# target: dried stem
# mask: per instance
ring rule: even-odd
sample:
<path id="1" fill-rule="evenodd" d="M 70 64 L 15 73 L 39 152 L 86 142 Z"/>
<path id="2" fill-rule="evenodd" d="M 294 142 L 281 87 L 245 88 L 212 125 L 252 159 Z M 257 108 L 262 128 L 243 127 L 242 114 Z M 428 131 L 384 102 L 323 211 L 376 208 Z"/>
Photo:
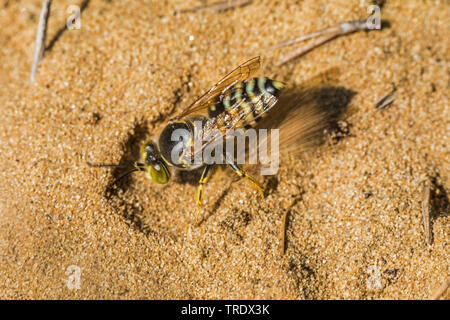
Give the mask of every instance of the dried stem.
<path id="1" fill-rule="evenodd" d="M 214 3 L 210 5 L 205 5 L 196 7 L 189 9 L 182 10 L 179 12 L 184 13 L 193 12 L 206 10 L 215 11 L 223 11 L 234 8 L 244 6 L 249 4 L 253 1 L 251 0 L 229 0 L 225 1 L 222 1 Z"/>
<path id="2" fill-rule="evenodd" d="M 35 48 L 33 62 L 31 70 L 30 79 L 30 84 L 34 83 L 35 74 L 36 76 L 38 66 L 43 56 L 45 47 L 45 43 L 47 31 L 47 26 L 50 9 L 51 4 L 51 0 L 44 0 L 39 20 L 37 32 L 36 37 Z"/>
<path id="3" fill-rule="evenodd" d="M 298 57 L 306 53 L 328 41 L 339 36 L 347 35 L 348 34 L 359 31 L 367 31 L 372 30 L 370 25 L 368 24 L 366 20 L 355 20 L 341 23 L 335 26 L 331 27 L 287 41 L 274 46 L 271 48 L 278 48 L 291 45 L 297 43 L 305 41 L 314 38 L 318 38 L 310 44 L 296 50 L 295 50 L 275 63 L 276 66 L 280 66 L 288 62 L 293 59 Z"/>
<path id="4" fill-rule="evenodd" d="M 289 214 L 289 210 L 286 210 L 284 213 L 282 220 L 282 223 L 280 232 L 281 236 L 280 237 L 281 247 L 280 252 L 283 256 L 286 250 L 286 242 L 287 224 L 287 219 Z"/>
<path id="5" fill-rule="evenodd" d="M 395 87 L 393 90 L 381 99 L 375 104 L 375 108 L 378 110 L 386 108 L 388 106 L 393 103 L 395 99 L 395 95 L 397 90 Z"/>
<path id="6" fill-rule="evenodd" d="M 427 244 L 430 245 L 431 243 L 432 237 L 430 225 L 430 216 L 431 212 L 430 207 L 430 184 L 429 180 L 427 180 L 424 185 L 423 196 L 422 211 L 424 228 L 425 230 L 425 235 Z"/>

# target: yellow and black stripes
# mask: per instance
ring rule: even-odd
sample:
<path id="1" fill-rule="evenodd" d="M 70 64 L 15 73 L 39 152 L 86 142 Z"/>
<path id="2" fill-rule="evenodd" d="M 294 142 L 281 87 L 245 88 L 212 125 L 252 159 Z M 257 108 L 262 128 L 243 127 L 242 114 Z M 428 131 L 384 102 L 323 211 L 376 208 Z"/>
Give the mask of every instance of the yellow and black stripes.
<path id="1" fill-rule="evenodd" d="M 261 119 L 264 115 L 276 102 L 281 90 L 285 86 L 280 82 L 263 77 L 245 80 L 231 87 L 227 91 L 216 98 L 209 108 L 208 115 L 210 119 L 215 118 L 224 113 L 234 119 L 241 118 L 242 127 L 248 128 L 255 126 L 257 121 Z"/>

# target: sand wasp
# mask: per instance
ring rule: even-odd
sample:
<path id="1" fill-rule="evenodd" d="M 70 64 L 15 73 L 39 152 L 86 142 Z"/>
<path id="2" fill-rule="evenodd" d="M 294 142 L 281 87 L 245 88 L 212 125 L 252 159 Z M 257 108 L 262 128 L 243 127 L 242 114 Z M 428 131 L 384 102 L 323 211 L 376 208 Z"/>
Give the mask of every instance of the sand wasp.
<path id="1" fill-rule="evenodd" d="M 141 171 L 145 173 L 147 177 L 160 184 L 165 184 L 170 180 L 171 174 L 170 169 L 183 170 L 192 170 L 200 167 L 204 167 L 197 189 L 195 221 L 198 222 L 198 217 L 202 204 L 203 187 L 209 181 L 214 164 L 194 163 L 195 154 L 194 141 L 200 137 L 202 142 L 201 150 L 212 144 L 219 138 L 223 138 L 230 129 L 255 127 L 258 122 L 277 104 L 279 96 L 284 87 L 282 82 L 263 77 L 256 78 L 251 76 L 261 67 L 260 57 L 255 57 L 235 68 L 167 124 L 161 132 L 157 141 L 147 141 L 140 147 L 140 160 L 134 163 L 133 168 L 118 178 L 113 183 L 132 172 Z M 257 189 L 263 199 L 264 193 L 260 185 L 239 166 L 225 151 L 223 155 L 224 162 L 239 176 L 247 180 L 251 185 Z M 314 115 L 306 114 L 308 121 L 296 130 L 300 133 L 310 132 L 321 120 L 320 116 L 314 121 Z M 181 139 L 173 139 L 173 133 L 180 128 L 183 133 Z M 87 164 L 91 166 L 102 167 L 113 167 L 118 165 Z M 173 158 L 174 151 L 178 156 Z M 210 134 L 216 131 L 220 134 Z"/>

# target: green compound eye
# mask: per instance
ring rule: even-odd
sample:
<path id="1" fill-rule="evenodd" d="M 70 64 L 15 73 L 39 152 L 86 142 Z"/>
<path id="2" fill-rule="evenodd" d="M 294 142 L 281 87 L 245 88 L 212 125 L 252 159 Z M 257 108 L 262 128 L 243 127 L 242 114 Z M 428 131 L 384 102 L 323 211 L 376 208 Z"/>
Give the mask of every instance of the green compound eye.
<path id="1" fill-rule="evenodd" d="M 163 163 L 159 162 L 156 164 L 151 166 L 150 169 L 150 173 L 152 180 L 160 184 L 164 184 L 167 183 L 170 177 L 170 173 L 167 168 Z"/>

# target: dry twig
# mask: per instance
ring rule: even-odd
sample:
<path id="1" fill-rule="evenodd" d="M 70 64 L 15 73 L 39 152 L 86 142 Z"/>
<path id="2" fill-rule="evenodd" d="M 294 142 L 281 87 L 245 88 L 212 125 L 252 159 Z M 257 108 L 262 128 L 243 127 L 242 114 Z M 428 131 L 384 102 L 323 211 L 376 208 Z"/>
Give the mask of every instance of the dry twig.
<path id="1" fill-rule="evenodd" d="M 430 218 L 431 213 L 430 206 L 430 184 L 429 180 L 427 180 L 424 185 L 423 196 L 422 211 L 424 228 L 425 230 L 426 241 L 429 246 L 430 246 L 432 237 L 430 225 Z"/>
<path id="2" fill-rule="evenodd" d="M 36 37 L 35 48 L 33 62 L 31 70 L 30 79 L 30 84 L 34 83 L 35 74 L 36 76 L 38 66 L 42 57 L 44 53 L 46 36 L 47 30 L 47 25 L 50 9 L 51 4 L 51 0 L 44 0 L 39 20 L 37 32 Z"/>
<path id="3" fill-rule="evenodd" d="M 184 13 L 193 12 L 206 10 L 215 11 L 223 11 L 234 8 L 239 7 L 241 7 L 249 4 L 253 1 L 251 0 L 224 0 L 226 1 L 222 1 L 214 3 L 210 5 L 204 5 L 196 7 L 189 9 L 182 10 L 179 12 Z"/>
<path id="4" fill-rule="evenodd" d="M 280 236 L 281 247 L 280 251 L 281 255 L 284 255 L 286 248 L 286 242 L 287 224 L 287 219 L 289 214 L 289 210 L 286 210 L 284 213 L 282 220 L 281 231 L 280 229 L 281 238 Z"/>
<path id="5" fill-rule="evenodd" d="M 375 108 L 379 110 L 385 108 L 394 102 L 397 89 L 395 87 L 393 90 L 381 99 L 375 104 Z"/>
<path id="6" fill-rule="evenodd" d="M 288 62 L 293 59 L 298 57 L 327 42 L 336 37 L 346 35 L 354 32 L 361 31 L 368 31 L 373 30 L 366 20 L 355 20 L 341 23 L 332 27 L 327 28 L 298 38 L 281 43 L 271 48 L 278 48 L 291 45 L 297 43 L 302 42 L 309 39 L 318 38 L 310 44 L 295 50 L 281 59 L 275 63 L 276 66 L 280 66 Z"/>

